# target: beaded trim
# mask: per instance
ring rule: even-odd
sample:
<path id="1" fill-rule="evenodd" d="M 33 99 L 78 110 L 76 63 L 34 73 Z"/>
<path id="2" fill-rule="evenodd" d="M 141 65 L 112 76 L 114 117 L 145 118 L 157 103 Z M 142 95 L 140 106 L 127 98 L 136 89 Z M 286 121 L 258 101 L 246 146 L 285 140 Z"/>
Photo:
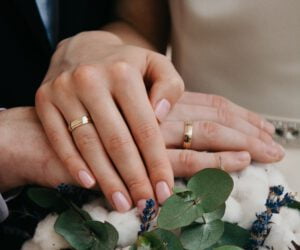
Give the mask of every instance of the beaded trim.
<path id="1" fill-rule="evenodd" d="M 281 144 L 285 146 L 295 147 L 300 148 L 300 121 L 287 120 L 273 119 L 266 119 L 270 122 L 275 126 L 275 132 L 274 139 Z"/>

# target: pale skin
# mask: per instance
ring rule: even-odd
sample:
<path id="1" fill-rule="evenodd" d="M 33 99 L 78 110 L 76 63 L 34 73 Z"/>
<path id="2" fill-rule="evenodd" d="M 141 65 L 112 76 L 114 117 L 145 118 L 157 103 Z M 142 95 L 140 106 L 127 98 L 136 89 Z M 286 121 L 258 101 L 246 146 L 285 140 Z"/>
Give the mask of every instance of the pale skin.
<path id="1" fill-rule="evenodd" d="M 161 204 L 171 193 L 174 176 L 189 176 L 205 167 L 218 167 L 220 155 L 226 171 L 242 169 L 249 164 L 251 158 L 263 162 L 272 162 L 280 160 L 283 156 L 281 148 L 273 142 L 271 135 L 274 131 L 273 127 L 259 116 L 220 97 L 198 94 L 185 93 L 181 99 L 183 88 L 182 80 L 168 59 L 152 50 L 163 51 L 166 43 L 167 20 L 154 19 L 158 13 L 164 13 L 165 6 L 157 3 L 160 1 L 124 1 L 119 1 L 120 7 L 117 12 L 121 20 L 105 27 L 106 32 L 100 31 L 82 33 L 60 43 L 53 57 L 47 74 L 36 96 L 36 109 L 42 124 L 43 130 L 36 116 L 34 108 L 23 108 L 4 111 L 0 113 L 0 130 L 6 140 L 1 140 L 0 148 L 7 152 L 0 160 L 1 172 L 0 176 L 1 190 L 28 183 L 35 183 L 48 186 L 55 186 L 62 182 L 79 184 L 85 187 L 99 186 L 114 208 L 120 211 L 127 211 L 133 204 L 142 206 L 145 199 L 156 198 Z M 191 150 L 182 150 L 183 120 L 194 120 L 194 134 Z M 67 129 L 67 123 L 89 113 L 95 123 L 79 127 L 71 135 Z M 164 101 L 164 108 L 157 112 L 160 100 L 165 100 L 173 110 L 169 114 Z M 228 144 L 228 138 L 235 138 L 234 143 Z M 21 145 L 17 143 L 22 135 L 24 140 Z M 22 145 L 26 145 L 26 150 L 22 152 Z M 197 151 L 217 151 L 213 153 Z M 145 16 L 137 13 L 149 13 Z M 135 6 L 134 11 L 130 7 Z M 160 126 L 156 119 L 160 120 Z"/>

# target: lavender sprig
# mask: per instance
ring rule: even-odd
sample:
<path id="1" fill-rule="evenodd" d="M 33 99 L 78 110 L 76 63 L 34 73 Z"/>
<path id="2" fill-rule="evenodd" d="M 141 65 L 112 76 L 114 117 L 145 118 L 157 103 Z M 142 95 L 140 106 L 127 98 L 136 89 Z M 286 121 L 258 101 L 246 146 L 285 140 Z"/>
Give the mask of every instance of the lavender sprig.
<path id="1" fill-rule="evenodd" d="M 148 199 L 146 202 L 145 207 L 142 214 L 141 219 L 140 232 L 139 230 L 138 235 L 140 235 L 143 233 L 148 231 L 150 226 L 150 221 L 152 220 L 153 216 L 155 213 L 155 201 L 152 199 Z"/>
<path id="2" fill-rule="evenodd" d="M 256 215 L 257 218 L 252 225 L 251 229 L 250 248 L 252 250 L 256 250 L 259 246 L 263 246 L 265 240 L 269 233 L 271 229 L 271 219 L 274 213 L 279 213 L 281 208 L 289 204 L 294 201 L 294 196 L 290 193 L 286 193 L 282 199 L 282 195 L 284 191 L 284 187 L 280 185 L 276 186 L 270 187 L 269 194 L 267 200 L 265 204 L 266 207 L 266 211 Z"/>

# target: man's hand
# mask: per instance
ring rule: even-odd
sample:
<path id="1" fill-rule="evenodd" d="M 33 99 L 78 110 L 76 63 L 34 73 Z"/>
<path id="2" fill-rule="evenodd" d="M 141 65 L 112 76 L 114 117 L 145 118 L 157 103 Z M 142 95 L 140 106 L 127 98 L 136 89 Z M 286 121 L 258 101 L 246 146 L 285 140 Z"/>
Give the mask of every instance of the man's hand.
<path id="1" fill-rule="evenodd" d="M 90 188 L 97 182 L 107 198 L 118 211 L 125 211 L 130 208 L 133 200 L 135 204 L 143 203 L 145 199 L 156 197 L 161 204 L 171 193 L 173 185 L 173 173 L 156 118 L 162 120 L 182 94 L 183 90 L 183 82 L 171 63 L 166 57 L 155 52 L 138 47 L 125 45 L 115 36 L 107 32 L 83 32 L 64 41 L 59 45 L 53 57 L 47 74 L 36 95 L 36 106 L 37 112 L 53 148 L 60 159 L 76 181 L 86 188 Z M 79 127 L 70 134 L 67 124 L 88 114 L 93 120 L 93 124 L 89 124 Z M 147 93 L 149 89 L 150 101 Z"/>
<path id="2" fill-rule="evenodd" d="M 0 112 L 0 150 L 1 154 L 0 161 L 0 190 L 1 192 L 27 184 L 35 184 L 50 187 L 55 187 L 61 183 L 75 183 L 50 146 L 50 145 L 39 121 L 34 108 L 27 107 L 25 108 L 16 108 L 10 109 Z"/>
<path id="3" fill-rule="evenodd" d="M 281 146 L 273 141 L 272 136 L 274 132 L 274 126 L 258 115 L 231 102 L 223 97 L 199 93 L 185 92 L 183 96 L 160 126 L 164 137 L 175 176 L 190 176 L 201 169 L 208 167 L 218 167 L 220 164 L 220 156 L 222 160 L 222 164 L 226 171 L 233 171 L 240 170 L 249 165 L 251 159 L 258 162 L 269 163 L 281 160 L 284 156 L 284 152 Z M 182 150 L 184 127 L 184 121 L 193 121 L 193 133 L 191 150 Z"/>

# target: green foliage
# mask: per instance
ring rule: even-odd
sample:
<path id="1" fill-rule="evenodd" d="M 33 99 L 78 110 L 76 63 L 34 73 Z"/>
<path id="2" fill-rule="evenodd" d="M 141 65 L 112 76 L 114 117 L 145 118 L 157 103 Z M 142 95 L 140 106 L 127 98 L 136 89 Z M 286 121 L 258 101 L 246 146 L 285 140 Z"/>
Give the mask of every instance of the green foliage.
<path id="1" fill-rule="evenodd" d="M 212 249 L 215 250 L 243 250 L 243 249 L 239 247 L 233 246 L 227 245 L 229 246 L 224 246 Z"/>
<path id="2" fill-rule="evenodd" d="M 135 244 L 131 249 L 134 250 L 144 250 L 148 249 L 155 250 L 184 250 L 184 249 L 178 237 L 171 232 L 163 229 L 155 229 L 155 230 L 148 232 L 147 232 L 140 236 Z"/>
<path id="3" fill-rule="evenodd" d="M 35 203 L 39 206 L 43 208 L 49 209 L 58 213 L 59 213 L 67 209 L 68 209 L 68 205 L 66 201 L 55 189 L 43 188 L 29 188 L 27 192 L 28 197 Z"/>
<path id="4" fill-rule="evenodd" d="M 54 227 L 56 232 L 64 237 L 73 248 L 80 250 L 101 249 L 106 250 L 110 250 L 115 248 L 118 240 L 118 234 L 115 228 L 110 224 L 106 222 L 104 223 L 96 221 L 92 221 L 87 213 L 83 210 L 79 213 L 76 211 L 71 209 L 62 213 L 57 220 Z"/>
<path id="5" fill-rule="evenodd" d="M 288 204 L 288 207 L 294 209 L 298 210 L 299 212 L 300 210 L 300 202 L 298 201 L 293 201 L 292 203 Z"/>
<path id="6" fill-rule="evenodd" d="M 203 250 L 211 246 L 217 242 L 221 237 L 224 231 L 224 222 L 218 219 L 204 224 L 195 223 L 189 226 L 183 228 L 182 231 L 180 239 L 185 249 L 192 250 Z"/>

